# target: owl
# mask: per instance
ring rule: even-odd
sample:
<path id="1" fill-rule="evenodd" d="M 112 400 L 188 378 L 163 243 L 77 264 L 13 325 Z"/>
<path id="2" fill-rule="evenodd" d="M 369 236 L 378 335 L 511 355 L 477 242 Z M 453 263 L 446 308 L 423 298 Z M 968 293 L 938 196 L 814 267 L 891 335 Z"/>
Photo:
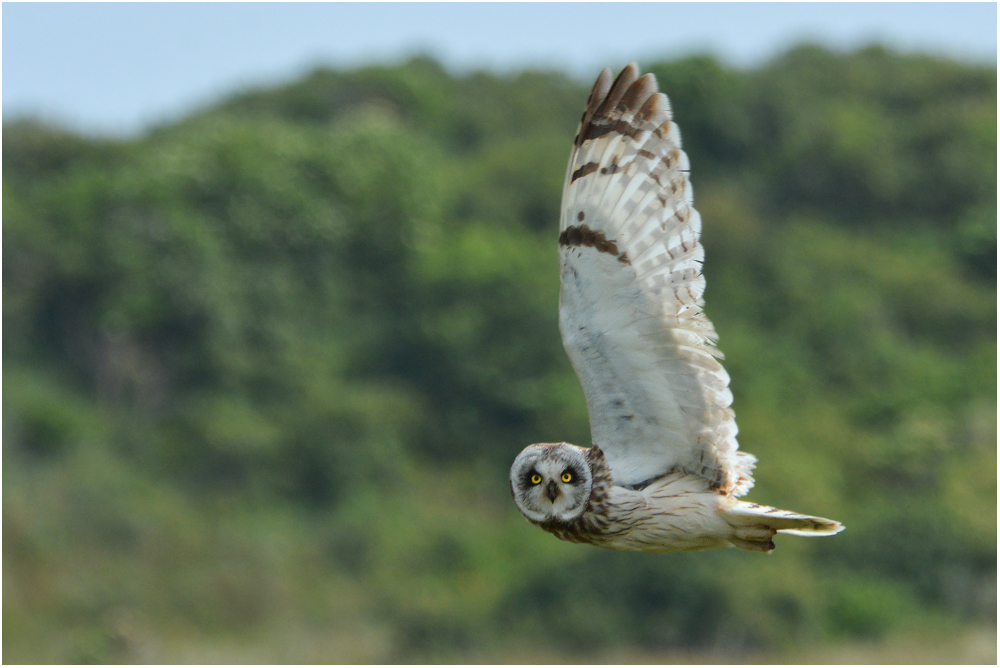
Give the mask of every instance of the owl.
<path id="1" fill-rule="evenodd" d="M 561 339 L 584 390 L 594 446 L 586 448 L 566 443 L 532 444 L 517 456 L 510 471 L 510 485 L 517 508 L 529 521 L 561 539 L 620 550 L 668 552 L 730 547 L 770 553 L 776 532 L 809 537 L 831 535 L 844 529 L 838 522 L 739 500 L 753 485 L 754 456 L 739 450 L 728 375 L 721 364 L 714 327 L 702 311 L 705 281 L 701 273 L 700 216 L 693 206 L 687 161 L 666 95 L 659 92 L 653 74 L 640 75 L 634 62 L 614 79 L 607 68 L 600 74 L 589 97 L 573 145 L 563 189 L 559 247 L 561 288 L 559 306 Z"/>

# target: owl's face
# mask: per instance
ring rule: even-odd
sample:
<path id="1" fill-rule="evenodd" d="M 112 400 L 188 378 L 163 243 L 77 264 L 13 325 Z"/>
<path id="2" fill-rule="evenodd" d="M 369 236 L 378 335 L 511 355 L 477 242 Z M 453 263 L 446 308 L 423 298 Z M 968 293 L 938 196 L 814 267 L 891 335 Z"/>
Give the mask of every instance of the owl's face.
<path id="1" fill-rule="evenodd" d="M 531 445 L 523 450 L 514 461 L 510 474 L 511 489 L 517 507 L 528 520 L 537 523 L 559 522 L 567 523 L 581 516 L 586 508 L 592 489 L 592 473 L 585 455 L 586 449 L 564 443 Z"/>

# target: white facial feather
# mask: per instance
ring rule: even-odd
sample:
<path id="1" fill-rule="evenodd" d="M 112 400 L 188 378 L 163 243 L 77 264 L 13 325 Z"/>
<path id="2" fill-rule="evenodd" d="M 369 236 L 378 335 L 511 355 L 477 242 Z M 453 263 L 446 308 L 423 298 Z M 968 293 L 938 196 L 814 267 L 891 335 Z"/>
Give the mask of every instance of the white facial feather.
<path id="1" fill-rule="evenodd" d="M 518 509 L 531 521 L 536 523 L 569 522 L 580 517 L 586 508 L 591 493 L 592 475 L 582 448 L 566 444 L 540 444 L 527 447 L 512 464 L 510 477 L 511 489 Z"/>

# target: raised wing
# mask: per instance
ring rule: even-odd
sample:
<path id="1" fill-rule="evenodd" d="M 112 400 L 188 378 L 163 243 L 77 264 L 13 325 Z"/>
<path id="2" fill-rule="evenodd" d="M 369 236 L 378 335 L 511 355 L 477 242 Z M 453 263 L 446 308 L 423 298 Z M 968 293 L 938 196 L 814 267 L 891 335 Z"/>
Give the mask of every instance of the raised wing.
<path id="1" fill-rule="evenodd" d="M 588 408 L 593 442 L 603 448 L 617 485 L 639 485 L 676 468 L 700 474 L 717 487 L 740 496 L 751 488 L 754 456 L 739 451 L 728 375 L 719 362 L 714 328 L 702 311 L 704 282 L 701 272 L 700 217 L 693 208 L 687 161 L 667 98 L 659 92 L 652 73 L 640 77 L 633 62 L 612 83 L 610 70 L 603 70 L 591 93 L 574 144 L 564 185 L 559 243 L 561 268 L 560 324 L 564 345 L 583 386 Z"/>

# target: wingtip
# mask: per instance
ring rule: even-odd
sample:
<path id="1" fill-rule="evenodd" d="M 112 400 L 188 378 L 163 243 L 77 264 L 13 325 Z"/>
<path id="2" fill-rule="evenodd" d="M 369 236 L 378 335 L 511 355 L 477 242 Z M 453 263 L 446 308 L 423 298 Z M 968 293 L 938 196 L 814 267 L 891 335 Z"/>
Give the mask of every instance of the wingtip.
<path id="1" fill-rule="evenodd" d="M 612 78 L 612 70 L 606 66 L 599 74 L 592 88 L 588 101 L 588 107 L 604 99 L 611 88 Z"/>
<path id="2" fill-rule="evenodd" d="M 614 80 L 600 104 L 595 111 L 594 115 L 599 117 L 605 115 L 616 107 L 625 95 L 627 91 L 638 78 L 638 66 L 633 62 L 626 66 L 618 75 Z"/>

